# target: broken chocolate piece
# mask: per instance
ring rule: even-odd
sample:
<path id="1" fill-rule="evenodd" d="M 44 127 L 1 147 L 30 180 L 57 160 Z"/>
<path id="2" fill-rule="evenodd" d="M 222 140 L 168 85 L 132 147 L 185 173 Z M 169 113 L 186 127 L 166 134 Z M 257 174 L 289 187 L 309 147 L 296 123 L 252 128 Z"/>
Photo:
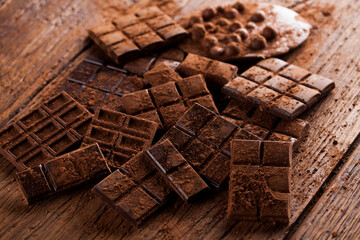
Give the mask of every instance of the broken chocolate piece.
<path id="1" fill-rule="evenodd" d="M 70 189 L 93 180 L 96 180 L 109 174 L 110 174 L 110 170 L 102 153 L 98 145 L 94 144 L 87 147 L 81 148 L 77 150 L 34 166 L 23 171 L 16 173 L 16 179 L 25 199 L 28 204 L 62 191 Z"/>
<path id="2" fill-rule="evenodd" d="M 162 138 L 160 142 L 168 139 L 177 149 L 198 173 L 208 181 L 213 187 L 218 188 L 224 183 L 229 173 L 229 163 L 231 155 L 230 150 L 230 141 L 235 138 L 255 139 L 259 138 L 225 119 L 214 112 L 198 104 L 193 105 L 166 134 Z"/>
<path id="3" fill-rule="evenodd" d="M 289 141 L 293 143 L 293 150 L 295 151 L 305 136 L 309 128 L 309 124 L 307 121 L 297 118 L 293 120 L 288 121 L 277 117 L 273 115 L 266 112 L 260 110 L 257 106 L 245 103 L 242 103 L 232 99 L 226 107 L 222 113 L 230 121 L 245 129 L 255 135 L 264 140 L 268 140 Z"/>
<path id="4" fill-rule="evenodd" d="M 217 85 L 222 86 L 231 81 L 236 75 L 238 68 L 234 65 L 222 62 L 208 58 L 193 54 L 188 54 L 184 61 L 180 65 L 177 70 L 181 75 L 186 77 L 191 76 L 198 74 L 202 74 L 206 80 Z"/>
<path id="5" fill-rule="evenodd" d="M 259 62 L 256 66 L 252 67 L 230 82 L 225 85 L 222 90 L 223 93 L 239 101 L 248 101 L 261 106 L 265 110 L 272 114 L 288 120 L 292 120 L 329 93 L 335 86 L 334 81 L 319 76 L 299 67 L 287 63 L 282 60 L 275 58 L 270 58 Z"/>
<path id="6" fill-rule="evenodd" d="M 237 139 L 232 141 L 231 146 L 231 156 L 228 207 L 227 211 L 228 217 L 232 219 L 249 220 L 258 220 L 285 223 L 289 223 L 290 217 L 290 170 L 292 158 L 292 146 L 290 142 L 267 141 Z"/>
<path id="7" fill-rule="evenodd" d="M 138 225 L 154 212 L 167 201 L 171 192 L 171 188 L 167 184 L 161 176 L 151 164 L 145 159 L 144 152 L 140 152 L 117 170 L 104 179 L 93 188 L 92 192 L 117 211 L 128 221 L 134 225 Z"/>
<path id="8" fill-rule="evenodd" d="M 98 108 L 94 115 L 94 118 L 90 125 L 83 141 L 82 146 L 97 142 L 103 151 L 109 165 L 114 168 L 118 168 L 125 163 L 134 155 L 150 146 L 153 140 L 157 128 L 157 124 L 151 121 L 136 117 L 127 115 L 126 114 L 102 108 Z"/>
<path id="9" fill-rule="evenodd" d="M 186 201 L 190 201 L 192 199 L 198 194 L 209 188 L 208 186 L 178 151 L 168 139 L 162 142 L 145 151 L 145 154 L 149 160 L 157 169 L 164 177 L 181 198 Z"/>
<path id="10" fill-rule="evenodd" d="M 19 170 L 23 170 L 29 167 L 33 167 L 45 162 L 50 159 L 63 153 L 81 141 L 84 136 L 88 126 L 90 124 L 92 116 L 88 111 L 65 92 L 62 92 L 44 103 L 37 108 L 31 111 L 21 118 L 4 129 L 0 131 L 0 153 Z"/>
<path id="11" fill-rule="evenodd" d="M 160 63 L 153 68 L 149 71 L 144 74 L 144 79 L 145 81 L 153 86 L 161 85 L 162 84 L 175 81 L 182 80 L 182 79 L 174 70 L 174 69 L 169 66 L 165 63 Z"/>
<path id="12" fill-rule="evenodd" d="M 266 3 L 261 3 L 239 2 L 231 5 L 207 8 L 197 13 L 193 13 L 181 18 L 180 23 L 192 34 L 192 38 L 187 39 L 179 44 L 180 48 L 186 52 L 212 58 L 224 61 L 270 57 L 283 54 L 298 46 L 308 38 L 311 27 L 306 21 L 295 12 L 287 8 L 272 4 Z M 223 51 L 230 42 L 237 38 L 233 36 L 233 33 L 241 37 L 242 41 L 238 41 L 238 49 L 235 51 Z M 216 44 L 209 46 L 209 39 L 217 38 Z M 215 41 L 210 42 L 215 44 Z"/>
<path id="13" fill-rule="evenodd" d="M 185 111 L 195 103 L 199 103 L 217 112 L 217 109 L 214 103 L 211 95 L 202 76 L 203 75 L 196 75 L 175 82 L 171 82 L 153 87 L 149 89 L 135 92 L 123 96 L 122 100 L 127 114 L 134 115 L 151 120 L 159 124 L 160 127 L 167 129 L 174 125 L 179 118 L 183 115 Z"/>
<path id="14" fill-rule="evenodd" d="M 120 63 L 131 60 L 137 57 L 142 53 L 148 53 L 166 46 L 172 44 L 179 42 L 187 37 L 187 31 L 178 24 L 170 17 L 157 7 L 149 7 L 130 14 L 121 16 L 113 19 L 112 23 L 107 23 L 103 25 L 95 27 L 89 30 L 89 34 L 96 44 L 104 50 L 115 62 Z M 142 12 L 147 12 L 146 17 L 142 17 Z"/>

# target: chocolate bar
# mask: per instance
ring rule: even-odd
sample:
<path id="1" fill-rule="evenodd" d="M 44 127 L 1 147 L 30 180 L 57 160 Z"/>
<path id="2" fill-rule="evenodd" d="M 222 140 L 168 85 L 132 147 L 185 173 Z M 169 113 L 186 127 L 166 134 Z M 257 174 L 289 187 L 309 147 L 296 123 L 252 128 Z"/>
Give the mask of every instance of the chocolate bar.
<path id="1" fill-rule="evenodd" d="M 174 125 L 179 118 L 183 115 L 185 111 L 195 103 L 199 103 L 217 112 L 217 109 L 214 103 L 211 95 L 202 76 L 203 75 L 197 75 L 174 82 L 171 82 L 147 89 L 124 95 L 122 99 L 126 114 L 134 115 L 151 120 L 159 124 L 161 128 L 167 129 Z"/>
<path id="2" fill-rule="evenodd" d="M 151 164 L 145 159 L 144 152 L 140 152 L 117 170 L 104 179 L 93 188 L 92 192 L 122 215 L 126 220 L 135 225 L 138 225 L 165 203 L 169 197 L 172 189 L 169 187 L 161 176 Z"/>
<path id="3" fill-rule="evenodd" d="M 292 120 L 329 93 L 335 86 L 332 80 L 313 74 L 306 70 L 276 58 L 272 58 L 263 60 L 258 63 L 227 84 L 222 89 L 223 93 L 239 101 L 247 101 L 259 105 L 264 109 L 274 115 L 288 120 Z"/>
<path id="4" fill-rule="evenodd" d="M 144 81 L 145 81 L 150 84 L 150 85 L 155 86 L 170 82 L 174 82 L 182 79 L 179 74 L 174 71 L 174 69 L 169 66 L 165 63 L 160 63 L 153 68 L 149 71 L 144 74 Z"/>
<path id="5" fill-rule="evenodd" d="M 288 223 L 290 218 L 290 170 L 292 158 L 292 144 L 288 142 L 266 141 L 237 139 L 232 142 L 231 147 L 232 155 L 230 169 L 229 193 L 227 214 L 230 219 L 255 220 Z"/>
<path id="6" fill-rule="evenodd" d="M 150 146 L 154 138 L 157 128 L 157 124 L 151 121 L 136 117 L 127 115 L 123 113 L 118 112 L 103 108 L 98 108 L 95 113 L 93 121 L 92 121 L 84 138 L 82 145 L 83 146 L 97 142 L 100 146 L 110 166 L 114 168 L 118 168 L 127 161 L 134 155 Z"/>
<path id="7" fill-rule="evenodd" d="M 220 188 L 227 178 L 229 173 L 229 164 L 231 156 L 230 143 L 233 138 L 260 140 L 259 138 L 236 125 L 228 121 L 214 112 L 198 104 L 194 104 L 160 140 L 161 141 L 168 139 L 199 174 L 215 188 Z"/>
<path id="8" fill-rule="evenodd" d="M 45 162 L 54 157 L 60 155 L 80 142 L 84 136 L 91 121 L 92 115 L 83 107 L 66 93 L 62 92 L 48 101 L 44 102 L 38 107 L 4 129 L 0 131 L 0 153 L 19 170 L 23 170 L 29 167 L 33 167 Z"/>
<path id="9" fill-rule="evenodd" d="M 178 66 L 177 71 L 183 76 L 187 77 L 192 76 L 198 74 L 203 74 L 204 78 L 209 82 L 219 86 L 222 86 L 226 84 L 236 77 L 238 69 L 235 65 L 233 65 L 215 60 L 190 53 L 186 57 L 182 63 Z"/>
<path id="10" fill-rule="evenodd" d="M 157 169 L 164 177 L 172 188 L 174 189 L 183 200 L 188 201 L 192 200 L 195 196 L 204 191 L 208 189 L 208 186 L 178 151 L 169 140 L 165 140 L 145 151 L 145 155 L 148 159 Z"/>
<path id="11" fill-rule="evenodd" d="M 293 143 L 293 150 L 295 151 L 305 136 L 309 128 L 309 124 L 307 121 L 297 118 L 293 120 L 285 120 L 277 117 L 266 112 L 262 111 L 257 107 L 253 105 L 241 103 L 231 99 L 229 103 L 222 113 L 226 118 L 228 120 L 236 124 L 262 139 L 262 140 L 283 141 L 289 141 Z"/>
<path id="12" fill-rule="evenodd" d="M 178 24 L 169 16 L 157 7 L 154 6 L 138 10 L 137 12 L 115 18 L 111 23 L 107 23 L 103 25 L 97 26 L 89 30 L 89 34 L 96 44 L 106 52 L 110 58 L 119 63 L 133 59 L 140 55 L 142 53 L 148 53 L 162 48 L 169 45 L 179 42 L 187 37 L 187 31 Z"/>
<path id="13" fill-rule="evenodd" d="M 287 8 L 272 4 L 264 3 L 237 2 L 227 6 L 207 7 L 200 12 L 186 16 L 181 20 L 182 24 L 191 34 L 191 39 L 187 39 L 178 46 L 186 52 L 193 53 L 223 61 L 247 59 L 260 58 L 275 56 L 287 53 L 290 50 L 298 46 L 308 38 L 311 27 L 304 19 L 295 12 Z"/>
<path id="14" fill-rule="evenodd" d="M 52 159 L 47 162 L 37 165 L 20 172 L 16 173 L 16 179 L 25 199 L 28 204 L 62 191 L 70 189 L 93 180 L 95 180 L 110 174 L 110 170 L 107 165 L 106 161 L 97 143 L 84 148 L 81 148 L 77 150 Z"/>

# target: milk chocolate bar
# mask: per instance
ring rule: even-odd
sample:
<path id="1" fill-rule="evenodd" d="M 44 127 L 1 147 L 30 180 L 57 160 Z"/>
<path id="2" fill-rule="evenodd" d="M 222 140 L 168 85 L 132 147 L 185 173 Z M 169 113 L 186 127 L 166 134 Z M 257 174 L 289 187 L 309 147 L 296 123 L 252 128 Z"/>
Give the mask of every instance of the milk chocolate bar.
<path id="1" fill-rule="evenodd" d="M 62 191 L 70 189 L 93 180 L 95 180 L 110 174 L 110 170 L 107 165 L 106 161 L 97 143 L 84 148 L 81 148 L 77 150 L 52 159 L 47 162 L 37 165 L 20 172 L 16 173 L 16 179 L 25 199 L 28 204 Z"/>
<path id="2" fill-rule="evenodd" d="M 211 95 L 202 76 L 203 75 L 197 75 L 174 82 L 171 82 L 153 87 L 149 89 L 143 90 L 128 94 L 123 96 L 122 100 L 127 114 L 134 115 L 151 120 L 159 124 L 162 128 L 167 129 L 174 125 L 179 118 L 183 115 L 185 111 L 195 103 L 199 103 L 217 112 L 217 109 L 214 103 Z"/>
<path id="3" fill-rule="evenodd" d="M 332 80 L 313 74 L 306 70 L 276 58 L 272 58 L 263 60 L 243 73 L 241 75 L 225 85 L 222 89 L 223 93 L 239 101 L 247 101 L 259 105 L 264 109 L 272 114 L 288 120 L 292 120 L 329 93 L 335 86 Z"/>
<path id="4" fill-rule="evenodd" d="M 97 142 L 100 146 L 111 167 L 118 168 L 127 161 L 134 155 L 141 151 L 150 147 L 157 129 L 157 124 L 151 121 L 136 117 L 127 115 L 123 113 L 118 112 L 103 108 L 98 108 L 94 115 L 94 119 L 91 123 L 85 136 L 82 145 L 83 146 Z"/>
<path id="5" fill-rule="evenodd" d="M 292 145 L 288 142 L 266 141 L 237 139 L 232 142 L 231 147 L 232 155 L 230 169 L 229 193 L 227 214 L 229 218 L 245 220 L 255 220 L 288 223 L 290 218 L 290 170 L 292 158 Z"/>
<path id="6" fill-rule="evenodd" d="M 23 170 L 29 167 L 33 167 L 45 162 L 54 157 L 60 155 L 80 142 L 84 136 L 91 121 L 92 115 L 83 107 L 66 93 L 62 92 L 48 101 L 44 102 L 38 107 L 4 129 L 0 131 L 0 153 L 19 170 Z"/>
<path id="7" fill-rule="evenodd" d="M 181 75 L 186 77 L 191 76 L 198 74 L 203 74 L 204 78 L 209 82 L 219 86 L 222 86 L 226 84 L 236 77 L 238 69 L 235 65 L 233 65 L 212 59 L 189 53 L 184 60 L 178 67 L 177 70 Z"/>
<path id="8" fill-rule="evenodd" d="M 170 128 L 160 141 L 168 139 L 199 174 L 215 188 L 220 188 L 227 178 L 229 173 L 229 164 L 231 155 L 230 144 L 231 140 L 235 138 L 246 139 L 252 139 L 259 140 L 259 138 L 236 125 L 228 121 L 214 112 L 196 103 L 184 114 L 172 128 Z"/>
<path id="9" fill-rule="evenodd" d="M 161 176 L 151 164 L 145 159 L 144 152 L 140 152 L 117 170 L 104 179 L 93 188 L 92 192 L 117 211 L 129 222 L 135 225 L 139 225 L 147 217 L 157 210 L 160 206 L 164 204 L 169 197 L 171 192 L 171 188 L 167 184 Z"/>
<path id="10" fill-rule="evenodd" d="M 187 31 L 178 24 L 169 16 L 157 7 L 154 6 L 138 10 L 137 12 L 115 18 L 111 23 L 107 23 L 103 25 L 97 26 L 89 30 L 89 34 L 96 44 L 106 52 L 110 58 L 119 63 L 133 59 L 140 55 L 142 53 L 148 53 L 159 49 L 171 44 L 179 42 L 187 37 Z"/>
<path id="11" fill-rule="evenodd" d="M 148 159 L 157 169 L 164 177 L 172 188 L 173 188 L 182 199 L 186 201 L 190 201 L 192 199 L 197 195 L 203 191 L 208 189 L 208 186 L 178 151 L 169 140 L 165 140 L 145 151 L 145 155 Z"/>
<path id="12" fill-rule="evenodd" d="M 227 106 L 222 113 L 223 115 L 227 117 L 226 119 L 236 124 L 262 139 L 262 140 L 283 141 L 289 141 L 293 143 L 293 150 L 295 151 L 305 136 L 309 128 L 309 124 L 307 121 L 297 118 L 293 120 L 284 120 L 266 112 L 260 110 L 257 106 L 249 104 L 242 103 L 235 100 L 231 100 Z"/>
<path id="13" fill-rule="evenodd" d="M 227 6 L 207 7 L 200 12 L 186 16 L 181 20 L 182 24 L 191 34 L 191 39 L 188 39 L 179 45 L 185 52 L 194 53 L 223 61 L 246 59 L 261 58 L 281 55 L 298 46 L 308 38 L 311 27 L 304 19 L 295 12 L 287 8 L 272 4 L 266 3 L 259 3 L 238 2 Z"/>

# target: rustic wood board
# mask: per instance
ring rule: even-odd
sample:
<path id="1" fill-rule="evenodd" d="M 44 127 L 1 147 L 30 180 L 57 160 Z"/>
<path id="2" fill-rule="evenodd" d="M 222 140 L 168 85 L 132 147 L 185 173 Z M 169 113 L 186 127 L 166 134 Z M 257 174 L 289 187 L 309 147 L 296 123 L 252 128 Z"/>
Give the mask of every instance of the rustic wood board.
<path id="1" fill-rule="evenodd" d="M 298 236 L 316 237 L 316 226 L 322 227 L 324 219 L 315 218 L 312 214 L 313 197 L 320 194 L 323 185 L 333 178 L 333 182 L 341 181 L 341 176 L 331 174 L 359 134 L 360 124 L 359 105 L 360 81 L 360 57 L 356 52 L 360 42 L 358 25 L 356 20 L 360 4 L 357 0 L 331 1 L 320 0 L 312 1 L 281 0 L 277 2 L 297 10 L 314 25 L 310 39 L 299 48 L 286 55 L 284 59 L 335 80 L 337 85 L 332 94 L 303 116 L 312 123 L 309 134 L 296 156 L 297 163 L 292 174 L 293 207 L 292 226 L 283 227 L 266 224 L 239 222 L 235 225 L 224 220 L 228 193 L 225 189 L 216 194 L 209 194 L 193 204 L 186 205 L 179 199 L 175 198 L 140 228 L 134 229 L 121 219 L 118 215 L 96 198 L 86 189 L 78 189 L 27 207 L 21 197 L 14 179 L 14 168 L 4 160 L 0 160 L 0 235 L 0 239 L 39 238 L 46 236 L 56 239 L 72 238 L 149 239 L 193 239 L 286 238 Z M 16 118 L 38 103 L 40 99 L 48 97 L 49 93 L 92 49 L 86 34 L 85 29 L 105 20 L 113 14 L 122 11 L 122 7 L 130 6 L 130 1 L 36 1 L 9 0 L 0 3 L 0 16 L 1 28 L 6 30 L 0 32 L 0 120 L 3 124 L 17 114 Z M 172 9 L 171 14 L 185 14 L 211 3 L 215 5 L 225 1 L 183 0 L 178 2 L 179 11 Z M 338 201 L 330 202 L 326 197 L 317 199 L 319 204 L 335 209 Z M 308 235 L 302 235 L 308 223 L 312 223 L 313 231 Z M 168 1 L 155 1 L 166 7 L 175 7 L 175 3 Z M 313 211 L 326 211 L 325 207 L 321 210 L 316 204 Z M 357 183 L 357 178 L 349 178 L 351 182 Z M 344 227 L 336 233 L 350 230 Z M 352 214 L 344 212 L 344 219 Z M 301 215 L 304 209 L 311 209 L 306 211 Z"/>

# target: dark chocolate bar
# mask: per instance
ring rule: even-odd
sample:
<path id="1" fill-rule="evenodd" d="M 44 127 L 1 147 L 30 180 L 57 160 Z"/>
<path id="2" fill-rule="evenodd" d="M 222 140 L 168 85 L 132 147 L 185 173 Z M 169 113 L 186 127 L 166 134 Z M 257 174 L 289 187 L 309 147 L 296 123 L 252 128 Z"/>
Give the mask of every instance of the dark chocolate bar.
<path id="1" fill-rule="evenodd" d="M 237 139 L 232 142 L 231 147 L 232 155 L 230 167 L 229 195 L 227 212 L 229 218 L 245 220 L 255 220 L 288 223 L 290 218 L 290 172 L 292 157 L 292 144 L 288 142 L 266 141 Z"/>
<path id="2" fill-rule="evenodd" d="M 223 61 L 260 58 L 281 55 L 298 46 L 308 38 L 311 27 L 304 19 L 295 12 L 287 8 L 272 4 L 264 3 L 237 2 L 227 6 L 208 7 L 197 13 L 193 13 L 180 20 L 182 24 L 191 34 L 191 39 L 187 39 L 178 45 L 186 52 L 194 53 Z"/>
<path id="3" fill-rule="evenodd" d="M 187 31 L 178 24 L 170 17 L 157 7 L 153 6 L 139 10 L 137 12 L 115 18 L 111 23 L 107 23 L 103 25 L 97 26 L 89 30 L 89 34 L 96 44 L 104 50 L 115 62 L 119 63 L 133 59 L 140 55 L 142 53 L 148 53 L 159 49 L 171 44 L 179 42 L 187 37 Z"/>
<path id="4" fill-rule="evenodd" d="M 151 120 L 159 124 L 163 128 L 167 129 L 174 125 L 179 118 L 183 115 L 185 111 L 195 103 L 199 103 L 217 112 L 217 109 L 214 103 L 211 95 L 202 76 L 203 75 L 197 75 L 174 82 L 171 82 L 147 89 L 124 95 L 122 99 L 126 114 L 134 115 Z"/>
<path id="5" fill-rule="evenodd" d="M 93 188 L 92 192 L 117 211 L 129 222 L 135 225 L 139 225 L 145 218 L 149 216 L 165 203 L 171 193 L 171 189 L 152 165 L 145 159 L 144 152 L 140 152 L 117 170 L 104 179 Z"/>
<path id="6" fill-rule="evenodd" d="M 173 188 L 182 199 L 186 201 L 190 201 L 192 199 L 198 194 L 209 188 L 208 186 L 178 151 L 169 140 L 165 140 L 145 151 L 145 155 L 148 159 L 157 169 L 164 177 L 172 188 Z"/>
<path id="7" fill-rule="evenodd" d="M 263 60 L 243 73 L 241 75 L 225 85 L 222 89 L 223 93 L 239 101 L 248 101 L 259 105 L 272 114 L 288 120 L 293 119 L 309 108 L 320 99 L 328 94 L 335 86 L 332 80 L 313 74 L 306 70 L 276 58 Z"/>
<path id="8" fill-rule="evenodd" d="M 235 65 L 233 65 L 215 60 L 197 55 L 193 54 L 188 54 L 182 63 L 178 66 L 177 71 L 183 76 L 187 77 L 192 76 L 198 74 L 202 74 L 207 81 L 219 86 L 223 86 L 229 82 L 234 78 L 235 78 L 237 73 L 238 69 Z"/>
<path id="9" fill-rule="evenodd" d="M 102 153 L 97 143 L 87 147 L 68 153 L 44 163 L 32 167 L 20 172 L 16 173 L 16 179 L 22 192 L 24 197 L 28 204 L 62 191 L 70 189 L 93 180 L 99 179 L 110 173 L 110 170 Z"/>
<path id="10" fill-rule="evenodd" d="M 23 170 L 29 167 L 36 166 L 47 161 L 51 158 L 58 156 L 81 141 L 84 136 L 91 121 L 92 115 L 88 111 L 65 92 L 62 92 L 44 103 L 4 129 L 0 131 L 0 153 L 19 170 Z"/>
<path id="11" fill-rule="evenodd" d="M 97 142 L 100 146 L 111 167 L 118 168 L 130 159 L 135 154 L 150 147 L 155 135 L 157 128 L 157 123 L 145 119 L 127 115 L 126 114 L 102 108 L 98 108 L 94 115 L 94 118 L 89 127 L 81 146 Z"/>
<path id="12" fill-rule="evenodd" d="M 254 139 L 258 140 L 259 138 L 236 125 L 228 121 L 214 112 L 196 103 L 184 114 L 172 128 L 170 128 L 160 141 L 169 140 L 177 149 L 198 173 L 214 187 L 218 188 L 224 183 L 228 176 L 229 172 L 229 164 L 231 155 L 230 144 L 231 140 L 235 138 Z"/>
<path id="13" fill-rule="evenodd" d="M 293 143 L 293 150 L 295 151 L 305 136 L 307 132 L 309 127 L 309 123 L 307 121 L 297 118 L 293 120 L 284 120 L 266 112 L 260 110 L 257 106 L 249 104 L 242 103 L 235 100 L 231 100 L 227 106 L 222 113 L 230 121 L 236 124 L 262 139 L 264 140 L 281 141 L 289 141 Z"/>

